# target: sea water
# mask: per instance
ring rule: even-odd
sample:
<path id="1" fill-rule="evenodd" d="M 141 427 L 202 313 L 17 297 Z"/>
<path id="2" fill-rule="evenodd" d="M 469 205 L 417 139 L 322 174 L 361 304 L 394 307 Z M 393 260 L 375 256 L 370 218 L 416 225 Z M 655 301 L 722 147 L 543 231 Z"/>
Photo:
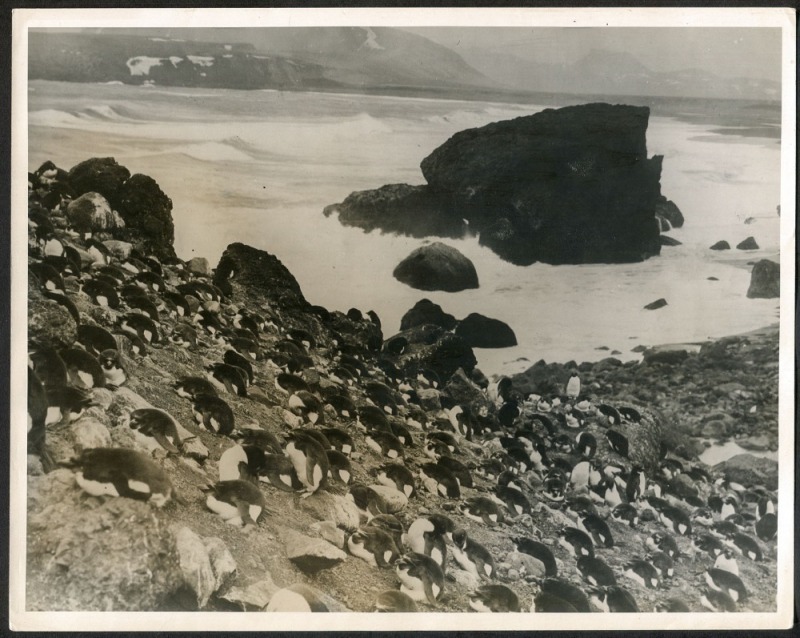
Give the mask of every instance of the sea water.
<path id="1" fill-rule="evenodd" d="M 687 223 L 669 233 L 683 245 L 663 248 L 661 256 L 637 264 L 521 267 L 506 263 L 472 237 L 445 241 L 474 261 L 481 287 L 456 293 L 416 291 L 393 279 L 392 271 L 403 258 L 427 240 L 344 228 L 335 217 L 323 217 L 322 209 L 355 191 L 395 183 L 424 184 L 419 162 L 457 131 L 541 111 L 545 105 L 305 92 L 220 90 L 32 81 L 29 86 L 29 171 L 49 159 L 66 170 L 86 158 L 111 156 L 134 173 L 150 174 L 173 201 L 176 252 L 182 259 L 205 256 L 213 266 L 229 242 L 242 242 L 275 254 L 293 272 L 309 302 L 345 312 L 352 307 L 378 312 L 387 338 L 399 329 L 401 316 L 421 298 L 428 298 L 459 319 L 474 311 L 507 322 L 517 335 L 518 346 L 499 350 L 477 349 L 478 365 L 488 374 L 521 372 L 536 361 L 594 361 L 613 354 L 624 361 L 638 357 L 636 346 L 700 341 L 759 328 L 778 321 L 778 300 L 746 299 L 751 261 L 778 257 L 779 239 L 780 146 L 777 139 L 714 130 L 732 122 L 711 118 L 703 123 L 664 111 L 651 115 L 647 136 L 648 155 L 663 154 L 662 192 L 681 208 Z M 748 252 L 707 250 L 721 238 L 733 245 L 752 235 L 761 249 Z M 653 312 L 642 309 L 645 305 L 663 296 L 669 305 Z"/>

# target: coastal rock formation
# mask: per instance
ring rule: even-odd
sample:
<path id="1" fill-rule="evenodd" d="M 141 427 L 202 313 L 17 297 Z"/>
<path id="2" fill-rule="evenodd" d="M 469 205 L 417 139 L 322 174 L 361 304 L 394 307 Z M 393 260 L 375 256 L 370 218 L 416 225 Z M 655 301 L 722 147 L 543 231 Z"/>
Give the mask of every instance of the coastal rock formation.
<path id="1" fill-rule="evenodd" d="M 101 194 L 111 202 L 117 202 L 123 185 L 132 175 L 126 167 L 119 165 L 113 157 L 93 158 L 83 161 L 71 168 L 68 174 L 68 181 L 77 196 L 93 191 Z"/>
<path id="2" fill-rule="evenodd" d="M 751 274 L 751 279 L 747 294 L 747 298 L 776 298 L 780 297 L 780 265 L 773 261 L 764 259 L 757 262 L 753 267 Z"/>
<path id="3" fill-rule="evenodd" d="M 404 315 L 401 320 L 400 329 L 405 330 L 421 325 L 427 324 L 431 324 L 439 326 L 446 330 L 452 330 L 456 325 L 456 320 L 454 316 L 444 312 L 440 306 L 427 299 L 421 299 L 408 311 Z"/>
<path id="4" fill-rule="evenodd" d="M 755 250 L 760 249 L 754 237 L 750 236 L 744 240 L 738 244 L 737 244 L 736 248 L 739 250 Z"/>
<path id="5" fill-rule="evenodd" d="M 96 192 L 87 192 L 69 203 L 66 209 L 66 217 L 72 229 L 83 234 L 90 234 L 102 231 L 112 231 L 118 228 L 124 228 L 125 223 L 116 211 L 112 211 L 106 197 Z"/>
<path id="6" fill-rule="evenodd" d="M 726 240 L 721 240 L 710 246 L 710 250 L 720 251 L 725 250 L 730 250 L 730 245 Z"/>
<path id="7" fill-rule="evenodd" d="M 352 194 L 344 202 L 327 207 L 324 214 L 338 213 L 343 224 L 415 235 L 423 232 L 452 237 L 467 231 L 480 234 L 480 241 L 509 262 L 524 265 L 539 261 L 555 264 L 639 261 L 660 253 L 658 215 L 672 227 L 683 223 L 679 209 L 660 194 L 661 156 L 648 159 L 645 136 L 650 114 L 647 108 L 597 103 L 554 109 L 457 133 L 422 161 L 421 167 L 427 186 L 396 185 Z"/>
<path id="8" fill-rule="evenodd" d="M 127 231 L 118 238 L 132 242 L 145 254 L 152 254 L 160 259 L 169 261 L 176 258 L 173 245 L 174 241 L 174 224 L 172 218 L 172 201 L 160 188 L 153 178 L 140 174 L 134 174 L 123 183 L 112 203 L 125 222 Z"/>
<path id="9" fill-rule="evenodd" d="M 656 202 L 656 216 L 660 224 L 662 232 L 668 231 L 673 228 L 678 228 L 683 226 L 684 222 L 684 218 L 682 213 L 675 203 L 661 195 Z"/>
<path id="10" fill-rule="evenodd" d="M 516 337 L 511 327 L 502 321 L 484 316 L 478 313 L 472 313 L 458 323 L 455 330 L 455 334 L 463 338 L 471 347 L 486 348 L 503 348 L 517 345 Z"/>
<path id="11" fill-rule="evenodd" d="M 393 270 L 393 277 L 413 288 L 424 290 L 439 290 L 449 292 L 456 292 L 466 289 L 479 287 L 478 277 L 474 266 L 471 261 L 455 248 L 439 242 L 434 242 L 423 246 L 413 251 Z"/>
<path id="12" fill-rule="evenodd" d="M 667 301 L 663 298 L 660 298 L 644 306 L 644 309 L 650 310 L 654 310 L 659 309 L 668 305 Z"/>

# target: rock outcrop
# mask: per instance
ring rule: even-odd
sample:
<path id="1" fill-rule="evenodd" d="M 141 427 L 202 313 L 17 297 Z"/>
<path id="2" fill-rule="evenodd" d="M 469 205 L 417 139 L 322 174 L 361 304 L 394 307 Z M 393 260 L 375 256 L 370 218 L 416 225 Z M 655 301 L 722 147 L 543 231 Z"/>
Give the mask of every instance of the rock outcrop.
<path id="1" fill-rule="evenodd" d="M 502 321 L 484 316 L 478 313 L 472 313 L 458 323 L 455 330 L 455 334 L 463 338 L 471 347 L 484 348 L 503 348 L 517 345 L 516 337 L 511 327 Z"/>
<path id="2" fill-rule="evenodd" d="M 743 240 L 735 247 L 739 250 L 758 250 L 759 247 L 754 237 L 750 236 Z"/>
<path id="3" fill-rule="evenodd" d="M 748 298 L 780 298 L 780 265 L 773 261 L 764 259 L 759 261 L 752 267 L 750 284 L 747 293 Z"/>
<path id="4" fill-rule="evenodd" d="M 409 310 L 402 316 L 400 327 L 401 331 L 425 324 L 432 324 L 440 327 L 446 330 L 451 330 L 455 327 L 457 322 L 454 316 L 444 312 L 440 306 L 427 299 L 421 299 Z"/>
<path id="5" fill-rule="evenodd" d="M 479 287 L 478 277 L 474 266 L 471 261 L 455 248 L 439 242 L 434 242 L 423 246 L 413 251 L 393 270 L 393 277 L 413 288 L 422 290 L 456 292 L 467 289 Z"/>
<path id="6" fill-rule="evenodd" d="M 467 232 L 480 233 L 480 242 L 508 261 L 523 265 L 539 261 L 555 264 L 570 263 L 635 262 L 659 254 L 659 218 L 672 228 L 683 224 L 679 209 L 660 194 L 661 156 L 647 157 L 645 136 L 649 117 L 648 108 L 598 103 L 554 109 L 457 133 L 422 161 L 421 167 L 427 186 L 394 185 L 350 195 L 344 202 L 326 207 L 325 214 L 337 213 L 344 224 L 418 236 L 423 233 L 451 237 Z"/>
<path id="7" fill-rule="evenodd" d="M 726 240 L 721 240 L 710 246 L 710 250 L 720 251 L 725 250 L 730 250 L 730 245 Z"/>

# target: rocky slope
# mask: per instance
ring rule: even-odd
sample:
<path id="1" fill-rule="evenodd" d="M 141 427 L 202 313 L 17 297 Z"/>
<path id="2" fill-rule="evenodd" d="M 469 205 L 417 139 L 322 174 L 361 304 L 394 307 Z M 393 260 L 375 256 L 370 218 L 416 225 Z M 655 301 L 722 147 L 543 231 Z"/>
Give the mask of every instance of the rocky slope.
<path id="1" fill-rule="evenodd" d="M 665 598 L 700 612 L 705 570 L 714 564 L 714 547 L 735 551 L 748 537 L 764 554 L 759 561 L 738 554 L 738 570 L 749 595 L 733 605 L 737 610 L 764 611 L 776 608 L 776 543 L 761 527 L 754 531 L 756 501 L 775 503 L 774 467 L 740 461 L 711 471 L 698 463 L 682 427 L 705 436 L 711 410 L 729 434 L 775 427 L 777 358 L 774 342 L 741 338 L 709 344 L 699 355 L 649 353 L 642 364 L 537 365 L 510 385 L 487 383 L 468 344 L 450 328 L 424 323 L 387 338 L 375 313 L 352 309 L 346 314 L 311 305 L 279 258 L 239 243 L 230 245 L 212 272 L 201 259 L 185 263 L 174 257 L 165 223 L 131 235 L 141 219 L 168 217 L 161 197 L 116 198 L 103 179 L 91 186 L 107 202 L 137 202 L 125 211 L 103 205 L 86 208 L 77 229 L 67 211 L 81 189 L 78 171 L 45 166 L 30 175 L 29 234 L 29 406 L 27 610 L 262 610 L 293 598 L 281 589 L 302 584 L 315 609 L 373 611 L 379 594 L 400 589 L 402 571 L 420 519 L 443 514 L 487 550 L 496 568 L 486 580 L 468 571 L 448 537 L 441 594 L 415 603 L 419 611 L 468 611 L 485 593 L 484 582 L 506 585 L 522 610 L 545 607 L 553 569 L 561 581 L 602 598 L 584 564 L 558 541 L 561 530 L 583 525 L 594 538 L 594 551 L 642 611 L 653 611 Z M 131 451 L 150 475 L 113 484 L 124 496 L 98 495 L 88 451 L 107 448 Z M 635 557 L 661 565 L 668 536 L 679 550 L 672 577 L 663 573 L 655 590 L 629 575 Z M 304 432 L 322 446 L 330 476 L 320 484 L 295 463 Z M 407 535 L 379 568 L 363 559 L 353 541 L 372 534 L 389 548 L 400 527 Z M 219 481 L 233 473 L 250 486 L 249 506 L 226 511 Z M 387 464 L 413 472 L 411 496 L 378 471 Z M 199 377 L 207 392 L 191 399 L 177 393 L 186 377 Z M 94 160 L 97 174 L 116 173 L 122 189 L 132 180 L 110 160 Z M 213 394 L 229 408 L 205 419 L 201 405 Z M 514 545 L 519 536 L 542 542 L 538 559 Z M 630 500 L 639 517 L 633 527 L 623 520 L 619 500 Z M 639 483 L 631 476 L 640 466 L 648 477 L 645 490 L 620 497 Z M 582 390 L 565 384 L 573 366 L 581 372 Z M 691 533 L 678 522 L 676 510 L 691 522 Z M 169 416 L 150 423 L 153 407 Z"/>

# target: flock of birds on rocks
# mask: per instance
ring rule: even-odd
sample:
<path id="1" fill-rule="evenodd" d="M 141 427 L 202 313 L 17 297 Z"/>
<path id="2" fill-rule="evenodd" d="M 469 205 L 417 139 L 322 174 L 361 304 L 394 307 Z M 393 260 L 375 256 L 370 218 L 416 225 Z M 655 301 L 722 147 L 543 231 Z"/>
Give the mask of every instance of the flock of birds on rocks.
<path id="1" fill-rule="evenodd" d="M 173 390 L 190 402 L 196 426 L 232 443 L 218 458 L 219 481 L 205 486 L 207 508 L 231 524 L 251 533 L 269 513 L 269 490 L 294 492 L 305 498 L 328 488 L 345 494 L 360 510 L 362 525 L 345 539 L 350 554 L 378 570 L 394 570 L 398 587 L 378 594 L 374 609 L 391 613 L 438 607 L 446 590 L 451 570 L 470 573 L 469 609 L 485 612 L 638 612 L 687 612 L 698 608 L 668 591 L 677 573 L 697 584 L 696 604 L 716 612 L 746 609 L 749 591 L 739 572 L 739 561 L 765 561 L 762 544 L 774 542 L 777 530 L 776 495 L 761 487 L 745 487 L 710 474 L 704 467 L 664 455 L 658 467 L 644 469 L 629 459 L 624 426 L 635 428 L 642 415 L 635 407 L 592 402 L 574 374 L 560 396 L 521 396 L 507 377 L 484 388 L 488 409 L 478 410 L 439 394 L 441 410 L 423 410 L 417 392 L 443 387 L 435 372 L 422 368 L 409 378 L 376 352 L 336 344 L 324 352 L 310 331 L 281 327 L 278 315 L 236 307 L 207 276 L 194 274 L 180 262 L 168 265 L 134 250 L 125 258 L 116 257 L 103 242 L 58 223 L 59 205 L 48 211 L 39 204 L 29 215 L 32 240 L 28 266 L 45 297 L 65 307 L 78 324 L 76 343 L 59 349 L 31 342 L 28 372 L 28 453 L 40 456 L 45 472 L 55 467 L 46 447 L 47 431 L 75 420 L 92 404 L 94 388 L 118 389 L 129 381 L 126 358 L 147 358 L 149 348 L 225 348 L 222 359 L 177 381 Z M 128 448 L 99 447 L 58 463 L 73 469 L 78 486 L 92 496 L 137 498 L 161 508 L 172 499 L 182 505 L 166 471 L 152 455 Z M 231 403 L 252 397 L 256 382 L 272 380 L 284 411 L 284 430 L 280 436 L 256 427 L 237 427 Z M 175 419 L 165 409 L 145 408 L 130 411 L 127 424 L 171 455 L 181 455 L 184 441 Z M 326 609 L 310 588 L 298 584 L 273 595 L 267 610 Z M 620 565 L 605 560 L 621 527 L 640 530 L 644 543 Z M 497 543 L 513 543 L 513 551 L 499 554 L 477 540 L 485 530 L 504 531 Z M 110 310 L 105 327 L 77 310 L 77 298 Z M 369 456 L 380 457 L 367 482 L 356 482 L 356 462 Z M 640 588 L 663 592 L 652 610 L 641 607 L 634 595 Z M 514 582 L 534 587 L 533 603 L 524 606 Z M 351 320 L 379 321 L 354 309 L 348 315 Z M 406 515 L 416 498 L 428 505 L 412 516 Z"/>

